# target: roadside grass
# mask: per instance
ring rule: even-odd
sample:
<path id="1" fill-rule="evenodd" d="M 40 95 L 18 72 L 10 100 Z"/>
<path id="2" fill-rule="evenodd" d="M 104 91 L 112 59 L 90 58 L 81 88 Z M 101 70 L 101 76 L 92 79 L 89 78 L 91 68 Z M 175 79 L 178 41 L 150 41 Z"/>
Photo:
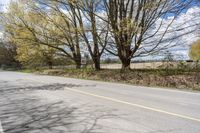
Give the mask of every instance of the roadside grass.
<path id="1" fill-rule="evenodd" d="M 200 91 L 200 71 L 196 69 L 137 69 L 124 72 L 123 73 L 119 70 L 103 69 L 99 71 L 95 71 L 94 69 L 89 68 L 86 68 L 82 69 L 51 69 L 53 70 L 43 69 L 35 71 L 30 70 L 20 71 L 23 72 L 29 72 L 27 73 L 34 72 L 40 74 L 57 76 L 61 76 L 73 78 L 92 80 L 96 80 L 100 81 L 111 82 L 122 83 L 136 85 L 155 87 L 161 87 L 174 88 L 186 90 L 196 90 Z"/>
<path id="2" fill-rule="evenodd" d="M 20 69 L 22 70 L 17 70 L 17 72 L 29 73 L 33 73 L 37 71 L 33 69 Z"/>

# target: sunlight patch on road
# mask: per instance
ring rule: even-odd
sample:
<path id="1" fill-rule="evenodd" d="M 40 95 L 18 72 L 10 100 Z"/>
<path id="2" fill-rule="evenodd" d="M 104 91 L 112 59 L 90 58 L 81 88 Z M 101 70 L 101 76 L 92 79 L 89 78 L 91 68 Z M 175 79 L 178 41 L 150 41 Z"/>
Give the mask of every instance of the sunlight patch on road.
<path id="1" fill-rule="evenodd" d="M 1 123 L 1 119 L 0 121 L 0 133 L 4 133 L 3 128 Z"/>

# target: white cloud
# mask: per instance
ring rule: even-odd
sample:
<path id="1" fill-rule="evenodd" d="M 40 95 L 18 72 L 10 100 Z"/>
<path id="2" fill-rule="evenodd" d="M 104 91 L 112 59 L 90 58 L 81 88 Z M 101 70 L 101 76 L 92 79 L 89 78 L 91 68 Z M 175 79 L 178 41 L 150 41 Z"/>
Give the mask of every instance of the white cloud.
<path id="1" fill-rule="evenodd" d="M 172 27 L 172 28 L 177 29 L 181 29 L 181 30 L 174 33 L 173 35 L 180 35 L 186 33 L 190 33 L 185 35 L 177 39 L 179 46 L 176 47 L 177 50 L 174 51 L 174 54 L 179 53 L 180 55 L 181 53 L 184 58 L 189 59 L 188 52 L 189 54 L 189 49 L 192 43 L 197 40 L 200 36 L 200 34 L 196 32 L 200 29 L 200 7 L 192 7 L 194 8 L 190 8 L 187 12 L 180 15 L 175 21 Z"/>
<path id="2" fill-rule="evenodd" d="M 10 2 L 12 0 L 0 0 L 0 11 L 6 11 L 7 6 Z"/>
<path id="3" fill-rule="evenodd" d="M 0 4 L 3 4 L 1 5 L 5 4 L 5 5 L 9 3 L 11 1 L 9 0 L 0 0 Z"/>
<path id="4" fill-rule="evenodd" d="M 198 39 L 199 36 L 200 38 L 200 33 L 196 33 L 200 31 L 200 7 L 195 6 L 191 8 L 186 12 L 181 14 L 180 14 L 175 20 L 169 29 L 169 31 L 173 31 L 168 33 L 167 33 L 163 40 L 167 40 L 168 39 L 172 41 L 170 42 L 164 42 L 160 47 L 166 46 L 170 49 L 166 49 L 169 51 L 174 55 L 176 59 L 182 57 L 183 60 L 189 59 L 188 52 L 189 54 L 189 49 L 192 43 Z M 167 17 L 169 18 L 165 19 L 163 23 L 167 25 L 162 26 L 158 34 L 163 33 L 165 30 L 167 26 L 171 21 L 174 18 L 172 17 Z M 155 43 L 159 40 L 160 36 L 157 35 L 149 40 L 148 41 Z M 162 19 L 160 19 L 156 22 L 155 27 L 159 27 L 160 23 Z M 151 59 L 151 58 L 155 59 L 155 56 L 148 56 L 150 57 L 146 57 L 146 59 Z M 148 33 L 152 34 L 153 30 L 152 30 Z M 171 38 L 176 38 L 172 40 L 171 39 Z M 161 56 L 163 52 L 161 52 Z M 169 47 L 173 46 L 172 48 Z M 159 58 L 159 56 L 156 57 Z M 175 45 L 176 45 L 178 46 L 174 46 Z"/>

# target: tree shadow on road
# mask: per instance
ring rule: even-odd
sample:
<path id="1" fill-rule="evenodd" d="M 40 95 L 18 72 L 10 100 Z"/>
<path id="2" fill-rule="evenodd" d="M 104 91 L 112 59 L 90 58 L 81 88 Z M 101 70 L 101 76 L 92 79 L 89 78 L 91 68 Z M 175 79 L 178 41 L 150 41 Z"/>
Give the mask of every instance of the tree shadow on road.
<path id="1" fill-rule="evenodd" d="M 74 107 L 62 101 L 50 101 L 43 99 L 37 97 L 29 94 L 36 90 L 48 90 L 52 91 L 65 89 L 63 88 L 66 87 L 66 84 L 54 84 L 50 85 L 45 85 L 41 86 L 33 87 L 32 86 L 23 88 L 24 87 L 17 87 L 13 88 L 13 85 L 9 90 L 9 86 L 7 89 L 1 89 L 0 104 L 0 119 L 2 123 L 5 133 L 97 133 L 104 132 L 102 129 L 102 123 L 104 123 L 104 120 L 110 119 L 114 119 L 118 117 L 114 112 L 114 110 L 110 110 L 100 107 L 87 104 L 82 105 Z M 3 87 L 1 83 L 1 88 Z"/>
<path id="2" fill-rule="evenodd" d="M 30 91 L 39 90 L 49 90 L 51 91 L 64 90 L 65 87 L 73 88 L 78 87 L 95 87 L 95 85 L 85 85 L 73 84 L 67 83 L 63 84 L 57 83 L 52 84 L 38 85 L 35 84 L 31 86 L 23 86 L 9 85 L 9 82 L 5 81 L 1 82 L 0 83 L 0 93 L 7 92 L 25 91 L 29 91 L 30 89 Z"/>

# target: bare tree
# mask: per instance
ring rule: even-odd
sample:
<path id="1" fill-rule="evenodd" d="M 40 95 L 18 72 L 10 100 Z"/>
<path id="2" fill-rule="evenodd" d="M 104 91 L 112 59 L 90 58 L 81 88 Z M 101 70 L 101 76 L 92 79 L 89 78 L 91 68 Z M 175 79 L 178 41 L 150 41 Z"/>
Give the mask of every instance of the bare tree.
<path id="1" fill-rule="evenodd" d="M 130 65 L 131 59 L 138 56 L 142 56 L 142 54 L 148 54 L 161 49 L 160 44 L 163 40 L 171 25 L 177 16 L 187 7 L 188 7 L 191 1 L 173 0 L 104 0 L 105 7 L 105 11 L 107 12 L 109 18 L 108 23 L 111 27 L 110 31 L 114 39 L 113 43 L 111 44 L 113 48 L 117 50 L 117 53 L 115 53 L 120 59 L 122 63 L 122 70 L 130 69 Z M 169 16 L 173 16 L 171 20 L 167 24 L 163 21 Z M 151 40 L 153 36 L 158 36 L 156 40 Z M 159 22 L 159 26 L 155 27 L 155 23 Z"/>
<path id="2" fill-rule="evenodd" d="M 78 11 L 79 20 L 81 27 L 81 31 L 80 33 L 86 44 L 89 52 L 95 65 L 95 69 L 98 70 L 100 70 L 100 60 L 103 53 L 106 47 L 108 38 L 108 27 L 109 25 L 100 19 L 96 16 L 101 14 L 101 12 L 99 8 L 102 6 L 102 0 L 95 0 L 97 1 L 91 0 L 83 0 L 83 1 L 76 4 L 76 8 Z M 85 18 L 85 22 L 84 20 Z"/>
<path id="3" fill-rule="evenodd" d="M 52 10 L 55 14 L 56 15 L 61 17 L 66 24 L 65 25 L 59 24 L 61 23 L 56 23 L 54 19 L 48 19 L 48 22 L 49 21 L 58 28 L 63 32 L 65 32 L 63 37 L 66 38 L 68 44 L 71 44 L 70 49 L 76 51 L 74 57 L 76 57 L 76 62 L 80 62 L 81 56 L 82 55 L 78 53 L 85 52 L 80 50 L 82 49 L 83 50 L 85 46 L 86 46 L 94 63 L 95 67 L 96 70 L 100 70 L 100 59 L 105 49 L 107 43 L 108 31 L 108 26 L 105 22 L 100 19 L 99 20 L 95 14 L 98 12 L 98 8 L 99 8 L 102 1 L 101 0 L 95 1 L 91 0 L 78 2 L 69 0 L 62 1 L 56 0 L 50 0 L 42 1 L 43 0 L 39 1 L 40 5 L 45 5 L 43 6 L 47 7 Z M 41 16 L 45 16 L 43 17 L 50 16 L 48 12 L 43 11 Z M 41 12 L 41 8 L 39 7 L 34 7 L 34 10 L 37 11 Z M 52 17 L 47 17 L 50 18 Z"/>
<path id="4" fill-rule="evenodd" d="M 99 9 L 101 5 L 102 7 L 102 0 L 87 0 L 79 1 L 67 0 L 63 1 L 55 0 L 51 0 L 59 3 L 59 6 L 61 6 L 63 10 L 67 11 L 68 13 L 70 12 L 72 18 L 76 18 L 76 20 L 72 22 L 77 25 L 78 25 L 79 29 L 78 31 L 77 29 L 77 34 L 79 34 L 81 36 L 82 42 L 86 46 L 89 53 L 92 59 L 96 70 L 100 70 L 100 60 L 103 53 L 107 44 L 108 32 L 108 27 L 107 23 L 106 23 L 97 17 L 97 14 L 100 14 L 100 10 Z"/>

